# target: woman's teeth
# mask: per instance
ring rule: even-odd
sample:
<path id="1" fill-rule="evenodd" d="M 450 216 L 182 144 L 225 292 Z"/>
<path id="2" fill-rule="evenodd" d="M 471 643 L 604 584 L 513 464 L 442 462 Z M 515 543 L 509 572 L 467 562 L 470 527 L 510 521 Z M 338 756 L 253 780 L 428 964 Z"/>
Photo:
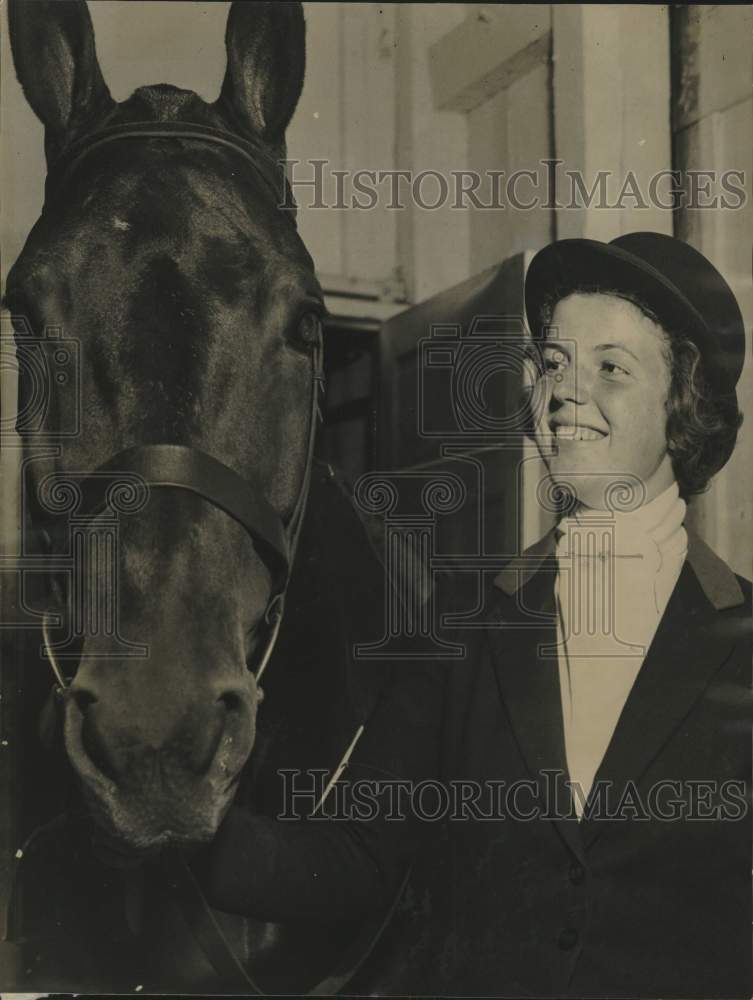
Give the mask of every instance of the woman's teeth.
<path id="1" fill-rule="evenodd" d="M 554 434 L 556 438 L 578 441 L 593 441 L 598 440 L 606 435 L 594 429 L 586 427 L 578 427 L 571 425 L 556 425 L 554 429 Z"/>

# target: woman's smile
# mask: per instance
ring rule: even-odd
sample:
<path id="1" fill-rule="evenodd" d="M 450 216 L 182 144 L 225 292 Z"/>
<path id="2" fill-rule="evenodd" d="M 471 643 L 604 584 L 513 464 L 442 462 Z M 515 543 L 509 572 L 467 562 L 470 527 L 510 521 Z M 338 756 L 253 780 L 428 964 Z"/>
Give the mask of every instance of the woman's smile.
<path id="1" fill-rule="evenodd" d="M 663 330 L 630 301 L 605 293 L 573 293 L 557 303 L 552 316 L 550 336 L 543 346 L 543 365 L 538 387 L 542 394 L 536 439 L 552 478 L 576 492 L 581 503 L 593 508 L 603 508 L 611 483 L 631 481 L 642 503 L 654 498 L 674 480 L 666 439 L 666 403 L 669 386 L 669 371 Z"/>

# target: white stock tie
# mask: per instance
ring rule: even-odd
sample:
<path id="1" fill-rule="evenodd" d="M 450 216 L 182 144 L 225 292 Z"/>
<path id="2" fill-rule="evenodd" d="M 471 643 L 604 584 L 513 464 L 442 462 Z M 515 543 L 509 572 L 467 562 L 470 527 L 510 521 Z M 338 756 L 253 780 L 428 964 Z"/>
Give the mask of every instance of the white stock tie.
<path id="1" fill-rule="evenodd" d="M 645 506 L 628 513 L 584 509 L 559 522 L 557 548 L 558 657 L 566 751 L 575 804 L 579 816 L 631 690 L 680 573 L 687 550 L 687 535 L 682 525 L 687 508 L 674 485 Z"/>

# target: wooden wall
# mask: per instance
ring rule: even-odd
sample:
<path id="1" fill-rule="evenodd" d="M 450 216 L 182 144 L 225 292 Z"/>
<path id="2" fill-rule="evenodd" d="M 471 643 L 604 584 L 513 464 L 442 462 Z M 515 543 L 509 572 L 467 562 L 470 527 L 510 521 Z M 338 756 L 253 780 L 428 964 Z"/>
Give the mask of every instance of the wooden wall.
<path id="1" fill-rule="evenodd" d="M 753 283 L 751 251 L 753 240 L 753 9 L 750 5 L 677 5 L 672 8 L 673 89 L 672 126 L 675 165 L 685 171 L 743 171 L 747 202 L 738 209 L 725 211 L 708 207 L 684 208 L 676 214 L 677 234 L 701 251 L 719 268 L 736 293 L 746 326 L 747 344 L 745 365 L 737 393 L 745 418 L 732 459 L 713 482 L 709 492 L 692 503 L 691 519 L 704 538 L 740 574 L 753 577 L 753 367 L 751 331 L 753 327 Z M 720 194 L 719 182 L 711 182 L 709 201 Z"/>

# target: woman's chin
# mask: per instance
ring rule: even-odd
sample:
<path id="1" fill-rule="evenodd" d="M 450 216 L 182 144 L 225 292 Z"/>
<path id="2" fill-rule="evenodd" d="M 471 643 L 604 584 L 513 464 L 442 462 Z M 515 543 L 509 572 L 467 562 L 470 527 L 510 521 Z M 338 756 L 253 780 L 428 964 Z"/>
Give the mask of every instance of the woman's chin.
<path id="1" fill-rule="evenodd" d="M 549 465 L 550 491 L 560 505 L 566 509 L 577 504 L 591 509 L 600 510 L 626 512 L 636 509 L 647 501 L 647 486 L 640 477 L 630 472 L 598 471 L 555 460 Z"/>

